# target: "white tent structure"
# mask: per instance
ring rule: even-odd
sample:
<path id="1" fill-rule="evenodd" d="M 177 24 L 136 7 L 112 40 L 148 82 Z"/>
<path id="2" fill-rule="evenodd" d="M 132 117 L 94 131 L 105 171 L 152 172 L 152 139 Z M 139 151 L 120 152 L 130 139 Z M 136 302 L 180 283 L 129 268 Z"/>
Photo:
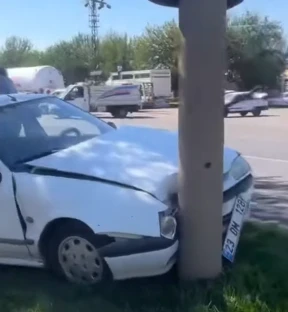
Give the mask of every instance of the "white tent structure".
<path id="1" fill-rule="evenodd" d="M 53 91 L 52 90 L 64 88 L 64 80 L 62 75 L 60 71 L 55 68 L 51 66 L 37 66 L 33 67 L 29 67 L 9 68 L 7 69 L 8 75 L 13 81 L 16 87 L 19 92 L 43 92 L 47 90 Z"/>

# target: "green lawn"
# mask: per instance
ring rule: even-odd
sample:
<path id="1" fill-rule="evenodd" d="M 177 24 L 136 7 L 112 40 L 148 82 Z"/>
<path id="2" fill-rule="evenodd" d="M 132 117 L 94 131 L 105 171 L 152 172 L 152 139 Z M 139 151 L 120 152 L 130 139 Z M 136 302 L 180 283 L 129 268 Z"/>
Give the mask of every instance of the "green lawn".
<path id="1" fill-rule="evenodd" d="M 209 311 L 218 312 L 222 311 L 233 312 L 272 312 L 288 311 L 288 233 L 271 226 L 259 226 L 248 224 L 244 230 L 235 264 L 232 268 L 226 269 L 222 276 L 217 281 L 185 285 L 178 285 L 174 274 L 170 274 L 160 278 L 146 279 L 117 283 L 92 289 L 81 289 L 58 280 L 43 271 L 18 268 L 0 267 L 1 272 L 0 293 L 0 311 L 7 312 L 67 312 L 87 312 L 91 311 L 108 312 L 129 311 L 164 312 L 168 311 L 191 312 Z"/>

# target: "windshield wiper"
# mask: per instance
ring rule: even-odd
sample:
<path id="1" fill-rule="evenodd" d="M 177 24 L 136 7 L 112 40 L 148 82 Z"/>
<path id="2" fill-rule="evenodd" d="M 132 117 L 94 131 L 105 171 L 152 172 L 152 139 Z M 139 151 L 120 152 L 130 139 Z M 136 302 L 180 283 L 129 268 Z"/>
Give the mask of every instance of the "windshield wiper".
<path id="1" fill-rule="evenodd" d="M 57 152 L 61 150 L 59 149 L 54 149 L 52 150 L 46 151 L 41 153 L 24 158 L 19 160 L 15 162 L 16 166 L 18 164 L 21 164 L 35 160 L 43 157 L 48 156 Z"/>

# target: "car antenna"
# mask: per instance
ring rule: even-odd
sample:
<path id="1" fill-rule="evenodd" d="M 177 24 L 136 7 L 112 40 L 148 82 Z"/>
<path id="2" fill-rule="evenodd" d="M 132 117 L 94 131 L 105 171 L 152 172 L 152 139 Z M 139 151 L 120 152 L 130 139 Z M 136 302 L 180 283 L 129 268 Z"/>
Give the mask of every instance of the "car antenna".
<path id="1" fill-rule="evenodd" d="M 7 94 L 7 95 L 12 101 L 17 102 L 17 100 L 14 96 Z"/>

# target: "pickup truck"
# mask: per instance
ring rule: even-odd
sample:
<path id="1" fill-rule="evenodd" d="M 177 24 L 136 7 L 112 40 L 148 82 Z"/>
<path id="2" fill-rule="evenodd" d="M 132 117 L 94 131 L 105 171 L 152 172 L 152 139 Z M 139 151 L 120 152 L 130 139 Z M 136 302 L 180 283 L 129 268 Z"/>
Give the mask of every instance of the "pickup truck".
<path id="1" fill-rule="evenodd" d="M 95 112 L 109 112 L 114 118 L 125 118 L 130 113 L 136 112 L 142 108 L 140 86 L 136 85 L 107 86 L 103 85 L 98 86 L 90 85 L 86 83 L 78 83 L 73 85 L 68 86 L 65 91 L 60 93 L 58 97 L 77 106 L 86 111 Z"/>

